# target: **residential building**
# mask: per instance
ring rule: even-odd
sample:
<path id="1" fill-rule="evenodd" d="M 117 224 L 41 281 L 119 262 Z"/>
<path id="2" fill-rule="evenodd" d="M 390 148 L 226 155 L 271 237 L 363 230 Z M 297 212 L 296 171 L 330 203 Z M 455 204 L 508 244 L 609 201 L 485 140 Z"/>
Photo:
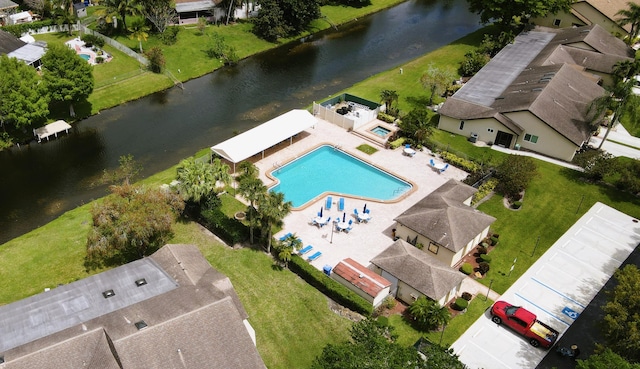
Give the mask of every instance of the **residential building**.
<path id="1" fill-rule="evenodd" d="M 41 67 L 41 59 L 46 52 L 45 45 L 41 43 L 27 43 L 17 38 L 6 31 L 0 30 L 0 55 L 6 55 L 18 59 L 35 68 Z"/>
<path id="2" fill-rule="evenodd" d="M 620 11 L 628 8 L 627 3 L 631 0 L 577 0 L 571 4 L 569 11 L 557 14 L 551 14 L 546 17 L 532 19 L 531 22 L 540 26 L 560 28 L 589 25 L 598 25 L 614 36 L 619 37 L 626 36 L 631 29 L 630 25 L 621 28 L 616 22 L 620 17 L 615 14 Z"/>
<path id="3" fill-rule="evenodd" d="M 194 245 L 166 245 L 151 256 L 130 263 L 4 306 L 0 307 L 0 365 L 4 369 L 55 369 L 88 367 L 109 369 L 144 368 L 216 368 L 225 369 L 266 368 L 255 346 L 255 332 L 247 320 L 247 314 L 227 277 L 213 269 Z"/>
<path id="4" fill-rule="evenodd" d="M 8 16 L 17 12 L 19 5 L 16 3 L 10 0 L 0 0 L 0 26 L 3 26 L 9 24 L 9 20 Z"/>
<path id="5" fill-rule="evenodd" d="M 351 258 L 347 258 L 338 263 L 333 269 L 331 274 L 331 278 L 339 282 L 369 302 L 375 307 L 379 306 L 390 293 L 391 282 L 362 265 Z"/>

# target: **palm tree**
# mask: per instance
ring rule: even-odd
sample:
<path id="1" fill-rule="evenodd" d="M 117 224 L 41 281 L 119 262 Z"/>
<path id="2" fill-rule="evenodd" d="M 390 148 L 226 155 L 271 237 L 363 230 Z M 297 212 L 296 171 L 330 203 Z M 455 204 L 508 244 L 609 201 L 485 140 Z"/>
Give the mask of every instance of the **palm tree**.
<path id="1" fill-rule="evenodd" d="M 121 28 L 127 30 L 126 19 L 126 15 L 138 15 L 142 13 L 142 8 L 141 3 L 137 0 L 105 0 L 100 3 L 106 8 L 96 11 L 96 14 L 107 23 L 111 23 L 113 17 L 119 17 L 122 23 Z"/>
<path id="2" fill-rule="evenodd" d="M 250 243 L 253 244 L 254 240 L 254 228 L 258 213 L 256 209 L 256 204 L 260 204 L 267 195 L 267 188 L 258 177 L 244 177 L 239 183 L 238 191 L 240 195 L 250 202 L 250 204 L 247 211 L 250 231 Z"/>
<path id="3" fill-rule="evenodd" d="M 382 102 L 386 104 L 386 107 L 388 114 L 395 115 L 393 114 L 397 112 L 393 109 L 393 103 L 398 101 L 399 97 L 399 96 L 397 92 L 398 91 L 385 89 L 380 92 L 380 98 Z"/>
<path id="4" fill-rule="evenodd" d="M 628 2 L 627 4 L 629 8 L 627 9 L 623 9 L 617 12 L 616 15 L 623 16 L 617 22 L 620 27 L 623 27 L 628 24 L 632 25 L 628 36 L 626 41 L 629 45 L 633 44 L 636 39 L 640 33 L 640 4 L 633 2 Z"/>
<path id="5" fill-rule="evenodd" d="M 442 306 L 437 302 L 426 298 L 425 296 L 422 296 L 412 303 L 408 308 L 410 313 L 417 322 L 423 329 L 430 330 L 435 329 L 450 322 L 451 316 L 447 308 Z"/>
<path id="6" fill-rule="evenodd" d="M 616 123 L 620 116 L 623 112 L 631 95 L 634 82 L 634 76 L 640 73 L 640 61 L 636 60 L 634 61 L 622 61 L 615 64 L 612 74 L 613 78 L 613 83 L 611 87 L 606 87 L 604 95 L 595 99 L 589 106 L 587 114 L 592 116 L 592 123 L 603 117 L 604 112 L 610 109 L 613 113 L 611 120 L 608 124 L 605 134 L 598 148 L 600 150 L 607 138 L 611 129 Z"/>
<path id="7" fill-rule="evenodd" d="M 232 178 L 230 174 L 230 167 L 226 164 L 222 162 L 220 158 L 216 158 L 212 161 L 211 165 L 213 169 L 213 177 L 217 186 L 217 183 L 222 183 L 223 187 L 228 185 L 232 182 Z"/>
<path id="8" fill-rule="evenodd" d="M 248 177 L 252 177 L 257 178 L 259 173 L 259 169 L 252 163 L 248 161 L 242 161 L 238 166 L 239 173 L 236 178 L 236 182 L 241 182 L 244 178 Z"/>
<path id="9" fill-rule="evenodd" d="M 300 250 L 302 247 L 302 241 L 294 234 L 290 234 L 283 240 L 278 242 L 276 246 L 278 253 L 278 259 L 284 262 L 286 267 L 288 267 L 288 262 L 290 261 L 293 254 L 293 250 Z"/>
<path id="10" fill-rule="evenodd" d="M 53 12 L 56 20 L 56 24 L 61 25 L 67 25 L 68 33 L 70 36 L 72 33 L 72 26 L 76 20 L 76 16 L 73 10 L 73 4 L 71 0 L 59 0 L 55 5 Z"/>
<path id="11" fill-rule="evenodd" d="M 284 193 L 278 192 L 269 192 L 258 208 L 263 228 L 266 228 L 267 240 L 268 243 L 267 250 L 270 254 L 271 250 L 272 230 L 275 227 L 280 227 L 283 223 L 283 219 L 291 212 L 292 204 L 289 200 L 285 202 L 284 197 Z"/>
<path id="12" fill-rule="evenodd" d="M 181 193 L 185 200 L 192 201 L 198 205 L 201 201 L 208 198 L 211 194 L 215 192 L 215 183 L 214 168 L 206 162 L 198 161 L 194 158 L 190 158 L 182 161 L 179 165 L 177 171 L 177 180 L 180 182 L 179 187 Z"/>
<path id="13" fill-rule="evenodd" d="M 149 35 L 148 33 L 150 29 L 145 23 L 144 19 L 138 18 L 132 22 L 132 26 L 127 29 L 132 33 L 129 36 L 130 39 L 137 39 L 139 42 L 139 47 L 140 53 L 143 53 L 142 41 L 146 41 Z"/>

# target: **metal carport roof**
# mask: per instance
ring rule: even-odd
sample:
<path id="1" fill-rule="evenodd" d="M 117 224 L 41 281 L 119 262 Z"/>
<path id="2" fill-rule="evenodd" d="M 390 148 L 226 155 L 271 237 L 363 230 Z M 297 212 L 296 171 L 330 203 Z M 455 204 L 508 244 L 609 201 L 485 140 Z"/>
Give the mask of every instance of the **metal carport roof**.
<path id="1" fill-rule="evenodd" d="M 317 122 L 316 118 L 308 111 L 296 109 L 279 116 L 237 136 L 231 138 L 210 148 L 215 153 L 235 164 L 267 149 L 301 132 L 310 127 L 314 126 Z"/>

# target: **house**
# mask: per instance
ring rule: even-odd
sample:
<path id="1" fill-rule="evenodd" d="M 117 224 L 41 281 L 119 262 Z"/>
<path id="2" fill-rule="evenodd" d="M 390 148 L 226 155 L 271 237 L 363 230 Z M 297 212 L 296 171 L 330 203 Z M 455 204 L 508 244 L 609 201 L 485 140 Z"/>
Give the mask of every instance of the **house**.
<path id="1" fill-rule="evenodd" d="M 439 129 L 466 136 L 477 136 L 477 140 L 502 146 L 507 148 L 524 149 L 570 162 L 579 148 L 589 140 L 591 131 L 588 107 L 594 99 L 603 95 L 605 90 L 599 84 L 611 84 L 611 70 L 617 61 L 632 60 L 633 52 L 624 42 L 610 35 L 598 25 L 559 30 L 539 29 L 518 35 L 513 43 L 505 47 L 484 67 L 439 108 Z"/>
<path id="2" fill-rule="evenodd" d="M 375 307 L 381 304 L 388 295 L 389 297 L 391 283 L 380 275 L 375 273 L 361 264 L 350 258 L 347 258 L 338 263 L 333 269 L 333 273 L 331 274 L 331 278 L 341 283 L 351 290 L 371 303 Z"/>
<path id="3" fill-rule="evenodd" d="M 481 242 L 488 234 L 490 226 L 496 219 L 475 209 L 470 206 L 472 196 L 478 190 L 468 185 L 451 179 L 395 218 L 396 223 L 395 227 L 396 237 L 407 240 L 412 245 L 422 245 L 423 251 L 449 266 L 453 266 L 465 255 Z"/>
<path id="4" fill-rule="evenodd" d="M 7 305 L 0 307 L 0 360 L 2 368 L 10 369 L 35 368 L 44 369 L 77 368 L 81 367 L 115 369 L 138 368 L 266 368 L 255 346 L 255 332 L 247 320 L 247 314 L 227 277 L 212 268 L 194 245 L 166 245 L 152 255 L 130 263 Z"/>
<path id="5" fill-rule="evenodd" d="M 251 15 L 255 15 L 259 7 L 254 0 L 248 3 L 243 1 L 241 5 L 231 8 L 217 6 L 223 1 L 221 0 L 175 0 L 175 7 L 179 20 L 179 24 L 187 24 L 196 23 L 198 19 L 204 17 L 213 22 L 219 22 L 230 14 L 232 18 L 236 19 L 241 18 L 247 18 Z"/>
<path id="6" fill-rule="evenodd" d="M 73 6 L 74 11 L 77 18 L 83 18 L 87 16 L 87 5 L 83 2 L 79 2 L 81 3 L 74 3 Z"/>
<path id="7" fill-rule="evenodd" d="M 16 13 L 18 9 L 18 4 L 10 0 L 0 0 L 0 26 L 3 26 L 9 24 L 9 15 Z"/>
<path id="8" fill-rule="evenodd" d="M 409 305 L 422 296 L 438 302 L 442 307 L 450 300 L 455 297 L 461 286 L 462 281 L 467 277 L 462 273 L 412 245 L 402 239 L 398 239 L 390 246 L 371 260 L 375 272 L 391 282 L 391 294 Z"/>
<path id="9" fill-rule="evenodd" d="M 8 16 L 8 21 L 9 25 L 15 25 L 19 24 L 30 23 L 34 20 L 32 15 L 31 12 L 27 11 L 22 11 L 24 12 L 19 12 Z"/>
<path id="10" fill-rule="evenodd" d="M 616 21 L 621 17 L 615 14 L 623 9 L 627 9 L 629 0 L 578 0 L 571 3 L 569 11 L 557 14 L 551 14 L 543 18 L 535 18 L 530 21 L 538 26 L 561 28 L 589 25 L 598 25 L 604 29 L 609 33 L 616 36 L 626 36 L 631 29 L 629 24 L 624 27 L 620 27 Z"/>
<path id="11" fill-rule="evenodd" d="M 39 43 L 27 43 L 17 38 L 6 31 L 0 30 L 0 55 L 6 55 L 21 60 L 27 64 L 37 68 L 41 66 L 41 59 L 46 52 L 45 46 Z"/>

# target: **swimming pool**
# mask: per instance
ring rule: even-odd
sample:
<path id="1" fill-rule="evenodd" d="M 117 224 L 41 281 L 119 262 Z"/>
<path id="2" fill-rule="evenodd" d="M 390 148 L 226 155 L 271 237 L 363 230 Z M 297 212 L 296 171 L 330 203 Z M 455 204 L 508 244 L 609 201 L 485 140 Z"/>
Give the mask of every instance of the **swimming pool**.
<path id="1" fill-rule="evenodd" d="M 89 61 L 91 56 L 87 54 L 78 54 L 80 57 L 87 61 Z"/>
<path id="2" fill-rule="evenodd" d="M 269 190 L 284 193 L 286 201 L 292 201 L 294 209 L 300 207 L 325 192 L 339 193 L 376 200 L 387 201 L 396 199 L 412 188 L 411 184 L 396 177 L 329 145 L 324 145 L 270 173 L 272 176 L 278 179 L 280 183 Z"/>
<path id="3" fill-rule="evenodd" d="M 379 136 L 384 137 L 392 131 L 388 129 L 381 126 L 374 127 L 376 128 L 371 129 L 371 132 Z"/>

